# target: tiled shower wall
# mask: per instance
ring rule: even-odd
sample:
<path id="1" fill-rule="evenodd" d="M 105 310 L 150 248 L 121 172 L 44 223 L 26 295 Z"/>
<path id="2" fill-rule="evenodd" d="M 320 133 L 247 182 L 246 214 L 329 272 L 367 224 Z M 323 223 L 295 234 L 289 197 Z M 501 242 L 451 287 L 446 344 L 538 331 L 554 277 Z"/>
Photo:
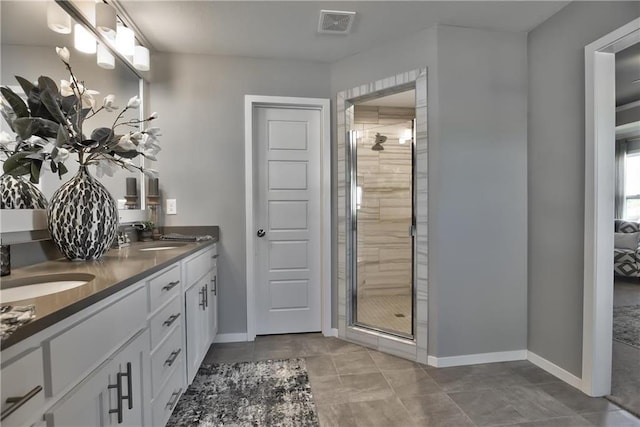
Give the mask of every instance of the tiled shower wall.
<path id="1" fill-rule="evenodd" d="M 358 297 L 363 297 L 379 295 L 411 295 L 412 265 L 412 248 L 409 230 L 412 219 L 412 153 L 410 140 L 400 145 L 400 138 L 407 129 L 411 130 L 415 110 L 410 108 L 360 106 L 356 105 L 354 112 L 354 128 L 360 132 L 357 141 L 357 185 L 361 188 L 362 196 L 361 204 L 358 210 L 357 257 Z M 388 138 L 383 144 L 384 151 L 372 151 L 377 132 Z"/>

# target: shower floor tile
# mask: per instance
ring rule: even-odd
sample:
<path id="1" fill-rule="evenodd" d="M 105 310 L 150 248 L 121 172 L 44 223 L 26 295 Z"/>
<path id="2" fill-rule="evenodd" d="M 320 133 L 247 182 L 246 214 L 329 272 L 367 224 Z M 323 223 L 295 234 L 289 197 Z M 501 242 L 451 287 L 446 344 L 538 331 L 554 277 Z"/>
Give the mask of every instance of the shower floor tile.
<path id="1" fill-rule="evenodd" d="M 365 296 L 359 298 L 357 308 L 357 322 L 366 325 L 391 331 L 395 331 L 404 334 L 411 335 L 412 331 L 412 303 L 410 295 L 383 295 L 381 296 Z"/>

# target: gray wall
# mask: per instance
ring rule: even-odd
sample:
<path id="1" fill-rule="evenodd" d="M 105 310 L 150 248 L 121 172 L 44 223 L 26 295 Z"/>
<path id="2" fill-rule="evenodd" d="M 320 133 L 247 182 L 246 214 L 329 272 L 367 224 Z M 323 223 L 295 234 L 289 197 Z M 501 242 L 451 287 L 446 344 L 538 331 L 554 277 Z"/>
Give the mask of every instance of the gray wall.
<path id="1" fill-rule="evenodd" d="M 577 2 L 570 4 L 531 32 L 528 37 L 529 62 L 528 189 L 529 200 L 528 311 L 528 349 L 581 378 L 582 351 L 584 184 L 584 46 L 625 24 L 640 15 L 640 2 Z"/>
<path id="2" fill-rule="evenodd" d="M 220 259 L 219 263 L 220 285 L 220 333 L 246 333 L 245 217 L 244 170 L 244 94 L 261 95 L 329 98 L 329 66 L 321 63 L 214 56 L 167 54 L 154 54 L 152 69 L 151 111 L 159 112 L 158 124 L 163 132 L 157 166 L 160 171 L 160 185 L 164 198 L 176 198 L 178 215 L 166 216 L 166 225 L 220 225 Z"/>
<path id="3" fill-rule="evenodd" d="M 526 348 L 527 199 L 526 194 L 527 64 L 526 35 L 521 33 L 504 33 L 452 27 L 440 27 L 438 33 L 439 138 L 430 142 L 429 176 L 430 206 L 429 230 L 431 327 L 430 354 L 441 356 L 520 350 Z"/>
<path id="4" fill-rule="evenodd" d="M 517 33 L 505 33 L 444 26 L 439 26 L 343 60 L 332 65 L 332 93 L 415 68 L 427 66 L 429 75 L 428 101 L 429 109 L 429 354 L 438 357 L 526 349 L 526 35 Z"/>

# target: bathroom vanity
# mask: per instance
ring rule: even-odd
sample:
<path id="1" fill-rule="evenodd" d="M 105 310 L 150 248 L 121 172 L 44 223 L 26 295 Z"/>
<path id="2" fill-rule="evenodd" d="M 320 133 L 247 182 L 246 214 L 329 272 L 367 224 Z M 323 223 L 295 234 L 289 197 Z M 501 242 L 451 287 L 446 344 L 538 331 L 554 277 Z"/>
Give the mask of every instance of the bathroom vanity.
<path id="1" fill-rule="evenodd" d="M 182 393 L 193 379 L 217 332 L 217 242 L 200 243 L 159 242 L 136 244 L 124 249 L 110 251 L 100 261 L 86 262 L 51 261 L 13 270 L 10 280 L 3 280 L 3 288 L 14 283 L 25 283 L 32 277 L 94 277 L 82 285 L 50 294 L 8 303 L 14 305 L 35 304 L 36 317 L 2 341 L 1 362 L 2 426 L 96 426 L 101 425 L 164 426 Z"/>

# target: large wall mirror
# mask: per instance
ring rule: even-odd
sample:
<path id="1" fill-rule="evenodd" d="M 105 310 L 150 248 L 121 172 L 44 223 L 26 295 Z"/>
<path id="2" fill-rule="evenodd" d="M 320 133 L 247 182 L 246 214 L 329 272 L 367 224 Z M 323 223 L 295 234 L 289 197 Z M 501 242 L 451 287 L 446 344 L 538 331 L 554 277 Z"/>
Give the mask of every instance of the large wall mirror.
<path id="1" fill-rule="evenodd" d="M 76 76 L 83 81 L 86 87 L 101 92 L 96 97 L 96 103 L 99 107 L 107 94 L 115 94 L 116 104 L 123 108 L 132 96 L 137 95 L 144 100 L 143 91 L 145 84 L 142 77 L 116 56 L 114 69 L 105 69 L 97 66 L 96 55 L 81 53 L 73 48 L 73 34 L 61 34 L 51 31 L 47 26 L 47 7 L 62 8 L 52 0 L 44 1 L 11 1 L 1 0 L 0 5 L 1 27 L 1 45 L 0 84 L 18 91 L 19 87 L 14 76 L 18 75 L 33 81 L 41 75 L 49 76 L 58 83 L 63 79 L 68 80 L 69 74 L 55 52 L 55 46 L 67 46 L 71 54 L 71 65 Z M 113 177 L 105 176 L 98 179 L 110 192 L 116 201 L 124 199 L 126 188 L 126 177 L 136 177 L 139 197 L 138 204 L 139 211 L 144 209 L 145 197 L 144 184 L 146 180 L 139 171 L 132 172 L 118 168 Z M 65 182 L 73 177 L 77 169 L 73 154 L 65 163 L 70 171 L 60 179 L 50 171 L 43 171 L 40 182 L 40 187 L 47 199 Z M 111 126 L 118 113 L 103 111 L 86 121 L 84 132 L 89 133 L 94 129 L 101 126 Z M 141 109 L 127 111 L 127 118 L 139 118 L 145 111 Z M 133 162 L 142 162 L 142 156 L 138 156 Z M 7 130 L 8 126 L 3 122 L 2 129 Z M 91 167 L 91 172 L 95 175 L 96 169 Z M 77 6 L 77 11 L 81 14 L 81 8 Z M 125 217 L 136 217 L 130 214 Z"/>

